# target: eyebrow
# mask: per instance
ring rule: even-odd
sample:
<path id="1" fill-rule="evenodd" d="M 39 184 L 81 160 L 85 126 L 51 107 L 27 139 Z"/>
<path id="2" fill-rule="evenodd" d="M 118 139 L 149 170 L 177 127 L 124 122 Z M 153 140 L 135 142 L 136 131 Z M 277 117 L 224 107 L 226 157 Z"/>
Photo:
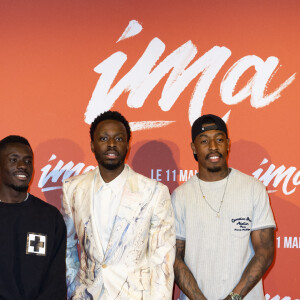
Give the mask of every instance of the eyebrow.
<path id="1" fill-rule="evenodd" d="M 105 131 L 106 132 L 99 132 L 99 135 L 111 135 L 109 133 Z M 125 137 L 126 134 L 122 132 L 117 132 L 115 135 L 115 136 L 120 135 L 124 135 Z"/>
<path id="2" fill-rule="evenodd" d="M 20 155 L 16 153 L 10 153 L 7 155 L 15 157 L 20 157 Z M 24 158 L 33 158 L 33 155 L 26 155 L 28 156 L 24 156 Z"/>

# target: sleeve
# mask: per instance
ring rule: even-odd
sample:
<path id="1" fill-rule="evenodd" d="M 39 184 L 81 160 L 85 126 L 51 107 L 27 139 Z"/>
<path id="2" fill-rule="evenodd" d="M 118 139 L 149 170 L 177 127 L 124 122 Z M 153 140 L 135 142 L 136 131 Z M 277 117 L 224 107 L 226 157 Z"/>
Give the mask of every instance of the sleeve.
<path id="1" fill-rule="evenodd" d="M 170 198 L 170 195 L 167 187 L 163 185 L 157 185 L 153 196 L 156 202 L 150 225 L 149 250 L 149 254 L 151 278 L 151 300 L 158 300 L 171 299 L 173 290 L 174 276 L 173 266 L 175 258 L 175 239 L 174 216 Z"/>
<path id="2" fill-rule="evenodd" d="M 66 267 L 65 263 L 66 245 L 66 227 L 63 219 L 58 210 L 55 219 L 55 230 L 54 243 L 53 248 L 51 252 L 51 257 L 49 265 L 45 278 L 43 278 L 43 283 L 41 284 L 41 288 L 38 295 L 37 300 L 54 299 L 61 300 L 65 300 L 67 292 L 66 285 Z"/>
<path id="3" fill-rule="evenodd" d="M 62 212 L 62 214 L 66 225 L 67 231 L 67 237 L 66 260 L 66 274 L 67 290 L 68 288 L 67 295 L 67 299 L 70 299 L 74 292 L 76 287 L 76 276 L 78 272 L 80 265 L 78 254 L 77 243 L 78 245 L 78 240 L 74 223 L 72 212 L 70 205 L 66 188 L 66 184 L 64 182 L 63 187 Z"/>
<path id="4" fill-rule="evenodd" d="M 254 185 L 254 207 L 253 214 L 252 231 L 266 228 L 271 227 L 276 227 L 274 219 L 269 200 L 268 194 L 264 185 L 260 182 L 256 182 L 256 185 Z"/>
<path id="5" fill-rule="evenodd" d="M 182 240 L 186 240 L 185 220 L 185 213 L 183 200 L 182 202 L 179 196 L 178 198 L 178 194 L 176 190 L 172 193 L 172 203 L 174 211 L 175 219 L 176 239 Z"/>

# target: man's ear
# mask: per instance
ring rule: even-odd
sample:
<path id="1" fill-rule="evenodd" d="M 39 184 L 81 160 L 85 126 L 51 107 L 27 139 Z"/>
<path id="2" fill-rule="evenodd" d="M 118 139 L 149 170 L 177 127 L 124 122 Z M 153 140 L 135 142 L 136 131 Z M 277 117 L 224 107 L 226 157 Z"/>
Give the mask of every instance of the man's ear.
<path id="1" fill-rule="evenodd" d="M 227 138 L 227 152 L 229 152 L 230 148 L 230 140 L 231 139 Z"/>
<path id="2" fill-rule="evenodd" d="M 193 152 L 194 159 L 197 161 L 198 161 L 197 152 L 196 153 L 196 148 L 193 142 L 191 144 L 191 148 Z"/>
<path id="3" fill-rule="evenodd" d="M 191 142 L 191 148 L 194 154 L 196 154 L 196 150 L 195 146 L 193 142 Z"/>
<path id="4" fill-rule="evenodd" d="M 91 143 L 91 150 L 94 154 L 95 151 L 94 150 L 94 144 L 92 140 Z"/>

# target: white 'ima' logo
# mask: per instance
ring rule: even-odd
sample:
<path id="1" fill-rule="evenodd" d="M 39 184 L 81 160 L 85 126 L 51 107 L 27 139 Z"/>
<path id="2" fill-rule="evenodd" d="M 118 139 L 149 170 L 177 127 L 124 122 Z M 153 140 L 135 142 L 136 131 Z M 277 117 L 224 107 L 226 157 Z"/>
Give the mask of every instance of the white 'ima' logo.
<path id="1" fill-rule="evenodd" d="M 138 108 L 142 107 L 147 97 L 164 76 L 170 73 L 162 91 L 158 104 L 162 111 L 169 111 L 181 94 L 194 78 L 200 75 L 193 92 L 189 106 L 189 120 L 191 124 L 200 116 L 206 95 L 214 79 L 224 64 L 231 55 L 231 50 L 223 46 L 215 46 L 201 56 L 197 60 L 193 61 L 198 51 L 192 41 L 188 41 L 171 53 L 158 64 L 159 59 L 165 51 L 166 46 L 159 38 L 155 37 L 149 43 L 146 49 L 131 70 L 126 74 L 112 87 L 113 82 L 127 59 L 127 55 L 120 51 L 114 53 L 97 65 L 94 69 L 100 76 L 87 107 L 84 120 L 89 124 L 94 120 L 96 116 L 110 109 L 118 98 L 124 92 L 128 92 L 127 105 L 131 108 Z M 238 60 L 229 68 L 224 76 L 220 86 L 220 95 L 222 102 L 228 105 L 238 104 L 250 96 L 250 105 L 257 109 L 268 105 L 280 97 L 280 93 L 294 81 L 296 72 L 276 88 L 273 92 L 266 94 L 266 90 L 273 77 L 278 70 L 279 58 L 270 55 L 265 61 L 255 55 L 247 55 Z M 148 128 L 165 126 L 175 121 L 144 121 L 131 124 L 132 130 L 140 130 Z M 117 42 L 139 34 L 143 28 L 137 21 L 132 20 Z M 255 72 L 244 87 L 237 92 L 235 90 L 238 81 L 245 72 L 254 66 Z M 226 123 L 230 113 L 230 109 L 223 118 Z"/>

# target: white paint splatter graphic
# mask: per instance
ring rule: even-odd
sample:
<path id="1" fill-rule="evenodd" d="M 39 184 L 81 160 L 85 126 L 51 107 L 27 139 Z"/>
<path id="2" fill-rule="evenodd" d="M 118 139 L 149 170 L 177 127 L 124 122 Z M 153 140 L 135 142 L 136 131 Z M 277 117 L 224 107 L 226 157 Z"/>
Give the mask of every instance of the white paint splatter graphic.
<path id="1" fill-rule="evenodd" d="M 138 34 L 142 31 L 143 28 L 139 22 L 135 20 L 131 20 L 129 23 L 129 24 L 121 36 L 118 40 L 117 43 L 122 40 L 126 39 L 130 37 L 132 37 Z"/>
<path id="2" fill-rule="evenodd" d="M 142 121 L 140 122 L 130 122 L 130 127 L 132 131 L 136 131 L 149 129 L 163 127 L 167 126 L 170 124 L 176 122 L 174 121 Z"/>
<path id="3" fill-rule="evenodd" d="M 189 120 L 191 125 L 201 114 L 206 95 L 215 77 L 231 55 L 231 51 L 225 47 L 215 46 L 192 63 L 197 53 L 197 48 L 192 42 L 188 41 L 169 54 L 164 60 L 157 64 L 166 47 L 160 39 L 153 38 L 142 55 L 131 69 L 113 86 L 112 85 L 119 72 L 127 60 L 127 55 L 119 51 L 114 53 L 95 67 L 94 71 L 100 76 L 87 107 L 85 115 L 85 122 L 89 124 L 94 120 L 96 116 L 112 108 L 114 104 L 123 92 L 128 92 L 127 105 L 131 108 L 141 108 L 151 92 L 164 77 L 169 73 L 168 78 L 163 88 L 158 104 L 162 111 L 169 111 L 182 93 L 194 78 L 199 77 L 192 95 L 189 106 Z M 278 68 L 279 59 L 273 56 L 268 57 L 265 61 L 254 55 L 248 55 L 235 62 L 225 75 L 220 86 L 220 97 L 223 103 L 230 105 L 235 105 L 250 97 L 250 105 L 257 109 L 269 105 L 280 97 L 280 93 L 295 80 L 295 73 L 276 88 L 272 93 L 266 94 L 267 88 Z M 256 72 L 239 92 L 234 94 L 236 85 L 238 81 L 248 69 L 254 67 Z M 138 34 L 142 29 L 137 21 L 131 21 L 119 40 Z M 223 117 L 228 119 L 230 111 Z"/>

